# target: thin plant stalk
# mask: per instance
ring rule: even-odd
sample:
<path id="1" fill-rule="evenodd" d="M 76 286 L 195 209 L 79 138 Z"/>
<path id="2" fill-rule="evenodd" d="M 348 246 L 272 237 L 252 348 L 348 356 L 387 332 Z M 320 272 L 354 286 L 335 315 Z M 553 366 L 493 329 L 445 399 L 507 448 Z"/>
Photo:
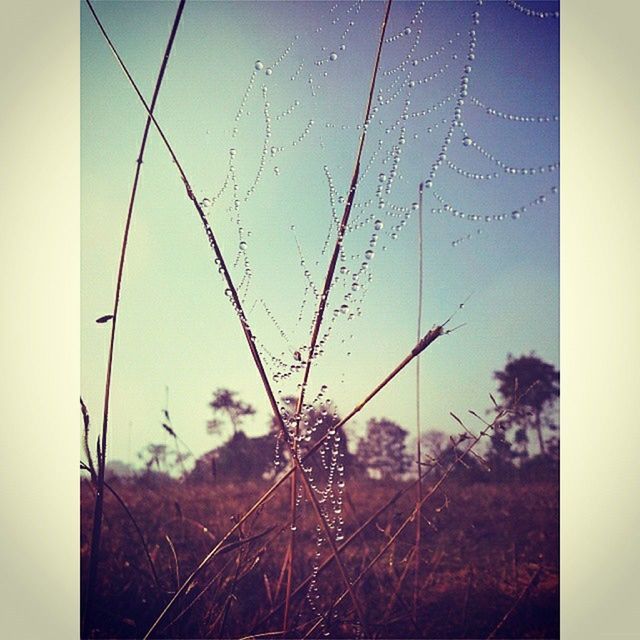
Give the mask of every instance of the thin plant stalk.
<path id="1" fill-rule="evenodd" d="M 340 224 L 333 253 L 328 268 L 315 317 L 303 378 L 300 396 L 296 413 L 299 413 L 301 409 L 317 342 L 336 267 L 356 193 L 360 171 L 361 158 L 364 147 L 377 75 L 380 61 L 386 28 L 391 7 L 392 0 L 387 0 L 384 17 L 381 26 L 381 32 L 377 50 L 375 62 L 370 85 L 363 126 L 361 130 L 355 164 L 342 218 Z"/>
<path id="2" fill-rule="evenodd" d="M 363 126 L 360 135 L 354 169 L 345 207 L 338 231 L 333 253 L 328 268 L 314 321 L 300 393 L 295 411 L 296 419 L 295 436 L 293 444 L 296 453 L 299 430 L 299 417 L 303 407 L 305 393 L 315 352 L 317 342 L 336 267 L 356 193 L 360 171 L 361 158 L 364 147 L 373 97 L 392 0 L 387 0 L 384 16 L 381 24 L 380 35 L 374 64 L 364 116 Z M 291 480 L 290 506 L 291 530 L 289 544 L 285 609 L 284 616 L 284 633 L 288 631 L 289 617 L 289 601 L 292 584 L 296 523 L 297 483 L 297 474 L 294 470 Z"/>
<path id="3" fill-rule="evenodd" d="M 402 587 L 411 567 L 413 557 L 417 552 L 418 547 L 414 546 L 409 553 L 409 557 L 408 559 L 394 591 L 386 607 L 383 615 L 383 619 L 387 619 L 395 601 L 399 596 Z M 415 612 L 414 617 L 415 619 Z"/>
<path id="4" fill-rule="evenodd" d="M 418 215 L 418 242 L 419 264 L 417 331 L 418 340 L 422 334 L 423 290 L 423 192 L 424 185 L 422 181 L 419 186 Z M 422 501 L 421 428 L 421 408 L 420 401 L 421 393 L 420 360 L 419 357 L 416 361 L 416 446 L 418 475 L 417 492 L 417 504 L 420 505 Z M 415 555 L 415 569 L 413 599 L 413 617 L 417 622 L 418 598 L 420 575 L 421 551 L 421 509 L 419 508 L 416 522 Z"/>
<path id="5" fill-rule="evenodd" d="M 223 607 L 223 610 L 220 615 L 222 617 L 219 630 L 217 637 L 224 638 L 224 634 L 229 612 L 233 601 L 235 598 L 235 592 L 241 567 L 241 563 L 244 553 L 244 549 L 241 548 L 236 559 L 236 566 L 234 574 L 227 598 Z M 211 627 L 215 626 L 215 622 Z"/>
<path id="6" fill-rule="evenodd" d="M 126 219 L 120 255 L 112 316 L 104 396 L 101 447 L 98 463 L 95 501 L 87 588 L 84 612 L 84 635 L 88 636 L 97 578 L 102 524 L 107 443 L 109 409 L 115 340 L 126 253 L 137 190 L 152 117 L 171 52 L 186 0 L 180 0 L 176 13 L 155 86 L 139 150 Z"/>
<path id="7" fill-rule="evenodd" d="M 362 522 L 359 517 L 356 509 L 345 486 L 344 495 L 345 502 L 350 508 L 356 530 L 359 530 L 362 526 Z M 364 536 L 361 541 L 362 549 L 363 550 L 361 563 L 360 565 L 360 569 L 363 567 L 366 559 L 370 554 L 370 548 Z M 382 588 L 382 582 L 377 572 L 374 573 L 378 586 Z M 389 502 L 384 506 L 389 509 Z"/>
<path id="8" fill-rule="evenodd" d="M 133 525 L 143 548 L 147 560 L 149 564 L 156 588 L 160 589 L 161 587 L 153 561 L 150 554 L 148 546 L 143 533 L 132 513 L 124 500 L 109 483 L 105 479 L 104 486 L 116 499 Z M 97 475 L 90 462 L 89 466 L 81 461 L 81 469 L 88 471 L 91 475 L 92 481 L 92 485 L 95 486 Z"/>
<path id="9" fill-rule="evenodd" d="M 276 585 L 275 596 L 273 597 L 278 597 L 281 591 L 282 585 L 286 575 L 287 571 L 289 554 L 292 547 L 289 544 L 286 549 L 285 555 L 283 561 Z"/>
<path id="10" fill-rule="evenodd" d="M 165 534 L 165 538 L 170 548 L 174 562 L 175 570 L 176 590 L 180 584 L 180 578 L 179 563 L 175 547 L 169 535 Z"/>
<path id="11" fill-rule="evenodd" d="M 487 640 L 492 640 L 513 613 L 521 603 L 529 594 L 537 582 L 542 571 L 542 566 L 538 566 L 538 567 L 526 586 L 520 594 L 516 601 L 504 615 L 496 626 L 487 637 Z"/>

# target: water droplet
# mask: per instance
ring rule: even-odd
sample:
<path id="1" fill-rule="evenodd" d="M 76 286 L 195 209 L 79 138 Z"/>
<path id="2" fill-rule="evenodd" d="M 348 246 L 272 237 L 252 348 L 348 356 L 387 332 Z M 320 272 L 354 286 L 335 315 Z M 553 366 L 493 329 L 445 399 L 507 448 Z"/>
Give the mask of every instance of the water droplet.
<path id="1" fill-rule="evenodd" d="M 382 229 L 384 225 L 382 221 L 383 220 L 377 219 L 374 224 L 374 228 L 377 230 L 381 230 Z"/>
<path id="2" fill-rule="evenodd" d="M 466 136 L 463 139 L 463 145 L 466 146 L 471 146 L 472 142 L 472 140 L 470 137 Z"/>
<path id="3" fill-rule="evenodd" d="M 268 76 L 272 75 L 273 71 L 273 69 L 272 68 L 268 68 L 265 70 L 265 74 Z"/>
<path id="4" fill-rule="evenodd" d="M 380 173 L 378 177 L 379 182 L 383 183 L 384 182 L 387 180 L 387 176 L 383 173 Z"/>
<path id="5" fill-rule="evenodd" d="M 375 254 L 373 250 L 370 249 L 365 252 L 365 257 L 367 260 L 371 260 L 374 256 Z"/>
<path id="6" fill-rule="evenodd" d="M 333 52 L 332 52 L 329 57 L 330 60 L 333 61 L 337 60 L 338 56 L 337 53 Z"/>
<path id="7" fill-rule="evenodd" d="M 264 65 L 262 61 L 258 60 L 256 60 L 254 64 L 254 68 L 259 71 L 263 69 L 264 67 Z"/>

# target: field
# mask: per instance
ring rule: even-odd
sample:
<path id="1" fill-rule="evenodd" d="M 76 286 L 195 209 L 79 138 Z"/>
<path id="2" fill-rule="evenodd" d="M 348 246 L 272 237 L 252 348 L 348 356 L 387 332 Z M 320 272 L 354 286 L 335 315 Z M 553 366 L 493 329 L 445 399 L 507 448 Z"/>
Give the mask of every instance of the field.
<path id="1" fill-rule="evenodd" d="M 553 638 L 559 636 L 559 495 L 555 483 L 457 485 L 453 479 L 437 491 L 424 507 L 417 611 L 414 619 L 413 604 L 414 574 L 410 555 L 414 546 L 414 527 L 410 524 L 356 588 L 372 634 L 381 638 L 488 638 L 508 613 L 494 638 Z M 96 637 L 141 638 L 174 592 L 177 583 L 190 573 L 232 523 L 266 487 L 252 483 L 214 486 L 182 484 L 171 480 L 151 487 L 139 482 L 115 481 L 112 485 L 129 508 L 144 535 L 157 576 L 157 586 L 137 532 L 122 507 L 109 493 L 105 501 L 104 540 L 96 617 L 99 621 Z M 283 585 L 277 586 L 288 538 L 288 500 L 284 491 L 242 531 L 246 538 L 268 531 L 263 536 L 219 555 L 196 581 L 193 589 L 177 605 L 154 635 L 169 638 L 240 637 L 275 631 L 276 638 L 282 623 L 281 609 L 265 622 L 263 618 L 283 601 Z M 343 556 L 351 578 L 355 577 L 412 510 L 414 494 L 410 491 L 371 524 Z M 351 482 L 345 494 L 345 535 L 349 534 L 372 513 L 373 505 L 382 505 L 406 485 L 362 480 Z M 317 636 L 353 637 L 355 619 L 348 597 L 328 618 L 330 627 L 317 631 Z M 297 540 L 294 587 L 312 571 L 315 541 L 311 531 L 299 530 Z M 331 564 L 319 577 L 317 610 L 324 611 L 342 592 L 342 583 Z M 82 482 L 82 549 L 83 573 L 87 567 L 93 495 L 88 483 Z M 304 593 L 293 604 L 294 637 L 304 637 L 316 617 Z M 194 603 L 183 616 L 170 626 L 165 625 Z"/>
<path id="2" fill-rule="evenodd" d="M 558 6 L 530 8 L 519 3 L 330 2 L 85 3 L 82 16 L 83 45 L 82 460 L 82 536 L 82 637 L 250 638 L 556 637 L 558 633 L 558 490 L 554 482 L 559 457 L 558 279 Z M 137 474 L 134 479 L 108 478 L 116 460 Z M 472 416 L 469 428 L 455 413 Z"/>

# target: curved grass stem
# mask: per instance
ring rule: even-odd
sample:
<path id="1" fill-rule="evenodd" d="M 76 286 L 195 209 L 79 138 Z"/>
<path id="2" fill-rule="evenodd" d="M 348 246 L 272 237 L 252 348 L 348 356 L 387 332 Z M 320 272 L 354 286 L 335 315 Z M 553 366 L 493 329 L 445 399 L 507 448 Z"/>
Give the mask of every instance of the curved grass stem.
<path id="1" fill-rule="evenodd" d="M 182 14 L 186 0 L 180 0 L 156 82 L 138 154 L 121 247 L 112 316 L 103 406 L 101 449 L 97 462 L 96 498 L 94 509 L 88 579 L 83 612 L 83 635 L 88 636 L 90 630 L 92 609 L 94 601 L 98 570 L 102 525 L 104 494 L 108 425 L 114 350 L 117 324 L 126 255 L 131 224 L 144 155 L 153 114 Z M 93 12 L 92 5 L 88 3 L 89 8 Z"/>

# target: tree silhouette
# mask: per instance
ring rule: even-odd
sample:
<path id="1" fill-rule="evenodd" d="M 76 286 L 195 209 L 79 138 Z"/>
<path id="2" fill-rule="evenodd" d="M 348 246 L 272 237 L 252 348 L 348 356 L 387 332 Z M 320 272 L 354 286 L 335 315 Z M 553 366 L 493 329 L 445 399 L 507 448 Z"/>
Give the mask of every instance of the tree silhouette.
<path id="1" fill-rule="evenodd" d="M 410 463 L 408 457 L 405 453 L 405 442 L 408 432 L 394 422 L 385 418 L 379 419 L 372 418 L 368 421 L 366 435 L 358 443 L 357 455 L 360 463 L 367 469 L 379 473 L 382 479 L 387 480 L 401 475 L 409 469 Z"/>
<path id="2" fill-rule="evenodd" d="M 225 421 L 229 421 L 233 429 L 233 437 L 237 434 L 243 422 L 246 417 L 255 414 L 255 410 L 253 406 L 244 402 L 237 398 L 237 392 L 224 388 L 218 388 L 213 395 L 213 400 L 208 404 L 212 409 L 215 417 L 207 423 L 207 431 L 211 434 L 218 434 L 224 426 Z"/>
<path id="3" fill-rule="evenodd" d="M 543 433 L 545 429 L 556 431 L 558 427 L 553 412 L 560 394 L 559 385 L 560 374 L 553 365 L 544 361 L 532 353 L 515 358 L 510 353 L 504 369 L 494 372 L 494 377 L 498 382 L 498 391 L 502 399 L 502 406 L 514 411 L 505 423 L 508 428 L 515 428 L 514 439 L 516 446 L 520 448 L 524 457 L 528 456 L 529 431 L 533 430 L 537 435 L 540 453 L 547 456 L 547 448 Z"/>
<path id="4" fill-rule="evenodd" d="M 301 457 L 340 420 L 337 410 L 333 404 L 326 402 L 319 406 L 305 405 L 299 417 L 299 452 Z M 328 454 L 331 445 L 327 444 L 323 456 L 323 449 L 318 450 L 307 460 L 307 464 L 313 466 L 315 478 L 325 480 L 327 476 Z M 354 468 L 354 456 L 349 452 L 347 433 L 341 430 L 338 447 L 338 462 L 347 470 Z M 293 396 L 284 396 L 283 401 L 283 416 L 285 424 L 290 431 L 295 430 L 296 420 L 295 410 L 297 403 L 297 398 Z M 269 429 L 272 434 L 280 437 L 280 428 L 276 418 L 272 417 L 269 423 Z M 281 455 L 285 461 L 290 459 L 288 448 L 281 443 L 279 447 Z"/>
<path id="5" fill-rule="evenodd" d="M 445 432 L 438 430 L 429 430 L 421 436 L 421 445 L 423 456 L 433 459 L 437 459 L 444 451 L 450 443 L 449 437 Z"/>
<path id="6" fill-rule="evenodd" d="M 238 431 L 223 445 L 205 454 L 198 459 L 188 478 L 192 481 L 218 481 L 222 482 L 233 481 L 259 480 L 273 468 L 273 457 L 272 438 L 268 435 L 259 437 L 249 438 L 243 431 Z"/>

